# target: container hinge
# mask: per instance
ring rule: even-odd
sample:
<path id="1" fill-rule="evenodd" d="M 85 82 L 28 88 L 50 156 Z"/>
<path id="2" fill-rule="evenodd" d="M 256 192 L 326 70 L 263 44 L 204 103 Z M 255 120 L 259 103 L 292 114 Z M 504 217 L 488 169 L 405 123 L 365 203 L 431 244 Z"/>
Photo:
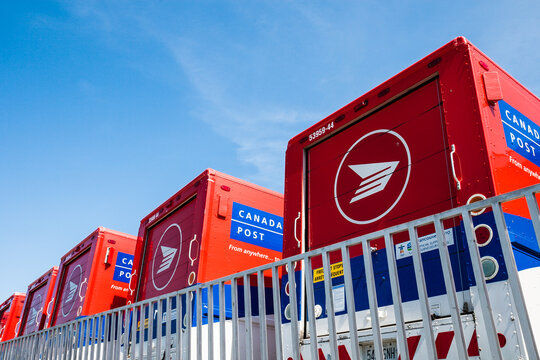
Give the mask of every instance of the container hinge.
<path id="1" fill-rule="evenodd" d="M 113 252 L 113 249 L 111 247 L 107 247 L 104 262 L 104 264 L 109 265 L 111 264 L 111 260 Z"/>
<path id="2" fill-rule="evenodd" d="M 482 74 L 484 85 L 485 92 L 487 101 L 492 105 L 499 101 L 503 99 L 503 95 L 498 74 L 499 73 L 491 71 L 493 72 L 486 72 Z"/>

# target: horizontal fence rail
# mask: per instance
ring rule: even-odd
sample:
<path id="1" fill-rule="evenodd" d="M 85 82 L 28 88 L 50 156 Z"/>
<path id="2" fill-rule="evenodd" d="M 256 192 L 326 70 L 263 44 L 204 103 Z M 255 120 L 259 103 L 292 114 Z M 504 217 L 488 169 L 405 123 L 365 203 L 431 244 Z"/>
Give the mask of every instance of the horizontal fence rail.
<path id="1" fill-rule="evenodd" d="M 536 195 L 540 190 L 540 184 L 481 201 L 301 254 L 273 263 L 158 297 L 87 317 L 0 343 L 0 360 L 15 359 L 226 359 L 301 359 L 340 359 L 345 351 L 351 359 L 375 359 L 396 358 L 386 346 L 392 340 L 402 360 L 415 358 L 415 348 L 410 345 L 413 330 L 423 338 L 418 347 L 424 358 L 436 359 L 440 356 L 436 336 L 442 316 L 435 316 L 429 294 L 430 283 L 426 282 L 426 261 L 420 240 L 427 227 L 435 235 L 443 287 L 442 299 L 449 311 L 443 315 L 452 330 L 454 358 L 467 359 L 471 358 L 467 321 L 475 321 L 476 336 L 483 341 L 482 351 L 494 359 L 504 359 L 492 305 L 495 300 L 490 293 L 475 233 L 474 218 L 482 212 L 491 214 L 501 245 L 501 255 L 505 265 L 521 341 L 527 358 L 538 359 L 538 351 L 514 259 L 511 241 L 505 218 L 505 206 L 521 201 L 528 211 L 536 242 L 540 237 L 540 215 Z M 456 289 L 456 276 L 447 236 L 449 223 L 458 224 L 464 235 L 462 251 L 469 254 L 472 281 L 475 285 L 471 295 L 461 289 Z M 417 297 L 414 301 L 415 318 L 411 320 L 410 304 L 403 300 L 403 286 L 395 247 L 401 237 L 408 241 L 413 275 L 409 281 Z M 383 266 L 389 292 L 385 305 L 380 302 L 382 290 L 377 266 Z M 365 299 L 360 299 L 353 294 L 360 288 L 365 289 Z M 364 269 L 362 280 L 355 276 L 360 268 Z M 359 301 L 366 302 L 367 308 L 361 308 Z M 380 264 L 383 249 L 386 259 Z"/>

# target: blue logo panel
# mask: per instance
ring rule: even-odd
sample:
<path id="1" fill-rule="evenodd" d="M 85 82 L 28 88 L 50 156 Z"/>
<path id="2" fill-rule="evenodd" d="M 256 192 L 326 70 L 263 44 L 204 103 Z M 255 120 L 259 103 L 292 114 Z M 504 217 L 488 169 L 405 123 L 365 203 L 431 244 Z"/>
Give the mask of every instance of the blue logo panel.
<path id="1" fill-rule="evenodd" d="M 283 217 L 250 207 L 239 203 L 233 202 L 230 238 L 276 251 L 282 252 L 283 246 Z"/>
<path id="2" fill-rule="evenodd" d="M 113 278 L 113 280 L 122 282 L 129 283 L 131 276 L 131 272 L 133 264 L 134 256 L 126 253 L 118 252 Z"/>
<path id="3" fill-rule="evenodd" d="M 540 167 L 540 127 L 535 123 L 517 110 L 501 99 L 499 102 L 499 107 L 505 135 L 507 146 L 514 151 L 527 159 L 536 165 Z"/>

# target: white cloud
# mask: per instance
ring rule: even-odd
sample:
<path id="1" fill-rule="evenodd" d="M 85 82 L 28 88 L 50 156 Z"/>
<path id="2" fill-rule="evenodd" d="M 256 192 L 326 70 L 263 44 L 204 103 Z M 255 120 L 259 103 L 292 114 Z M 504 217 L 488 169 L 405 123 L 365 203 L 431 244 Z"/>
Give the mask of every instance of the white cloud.
<path id="1" fill-rule="evenodd" d="M 176 38 L 175 40 L 166 42 L 167 46 L 203 101 L 195 106 L 194 112 L 216 132 L 236 144 L 238 160 L 253 167 L 255 171 L 243 176 L 247 180 L 283 192 L 285 152 L 288 140 L 308 126 L 321 119 L 321 114 L 284 107 L 269 101 L 258 101 L 259 97 L 256 93 L 251 96 L 247 93 L 240 94 L 228 91 L 235 86 L 226 82 L 219 72 L 223 68 L 214 68 L 197 44 L 189 40 Z"/>

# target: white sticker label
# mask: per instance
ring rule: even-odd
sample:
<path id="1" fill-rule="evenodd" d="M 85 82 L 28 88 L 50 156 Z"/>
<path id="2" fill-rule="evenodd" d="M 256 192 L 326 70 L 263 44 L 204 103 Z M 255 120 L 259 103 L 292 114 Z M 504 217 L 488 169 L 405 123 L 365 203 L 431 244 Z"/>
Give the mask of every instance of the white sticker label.
<path id="1" fill-rule="evenodd" d="M 332 290 L 333 300 L 335 312 L 340 312 L 345 311 L 345 301 L 344 284 L 339 285 L 333 286 Z"/>
<path id="2" fill-rule="evenodd" d="M 418 238 L 421 253 L 437 249 L 438 248 L 437 237 L 435 233 Z M 397 260 L 412 256 L 412 249 L 411 241 L 406 242 L 395 245 L 395 251 Z M 454 245 L 453 233 L 453 229 L 446 229 L 444 232 L 445 239 L 447 246 Z"/>

